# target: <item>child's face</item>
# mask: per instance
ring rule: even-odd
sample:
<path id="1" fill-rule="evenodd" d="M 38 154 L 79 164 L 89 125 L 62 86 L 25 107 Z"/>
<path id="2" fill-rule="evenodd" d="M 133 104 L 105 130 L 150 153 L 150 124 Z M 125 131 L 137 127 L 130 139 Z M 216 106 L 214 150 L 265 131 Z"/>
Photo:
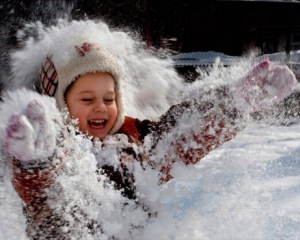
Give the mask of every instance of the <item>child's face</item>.
<path id="1" fill-rule="evenodd" d="M 66 93 L 66 101 L 68 109 L 72 117 L 78 120 L 78 124 L 81 131 L 94 138 L 102 139 L 106 137 L 116 122 L 117 116 L 116 96 L 114 78 L 108 73 L 89 73 L 77 78 L 77 79 Z"/>

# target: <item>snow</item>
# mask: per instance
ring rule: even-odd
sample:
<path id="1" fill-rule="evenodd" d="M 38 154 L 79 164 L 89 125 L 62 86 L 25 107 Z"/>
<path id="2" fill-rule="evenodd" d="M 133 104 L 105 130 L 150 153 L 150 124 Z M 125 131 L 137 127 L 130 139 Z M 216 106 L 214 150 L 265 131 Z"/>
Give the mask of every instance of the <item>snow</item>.
<path id="1" fill-rule="evenodd" d="M 300 162 L 299 158 L 300 150 L 300 124 L 295 124 L 290 126 L 270 125 L 265 123 L 253 122 L 248 125 L 237 137 L 211 152 L 195 166 L 184 166 L 177 163 L 171 171 L 175 178 L 168 183 L 159 187 L 155 187 L 157 183 L 156 172 L 149 169 L 145 172 L 137 171 L 136 179 L 138 188 L 145 203 L 157 211 L 158 215 L 154 218 L 139 231 L 134 239 L 297 239 L 300 234 L 299 229 L 300 210 L 299 206 L 300 194 Z M 63 188 L 74 190 L 69 192 L 71 200 L 84 205 L 89 203 L 80 199 L 82 192 L 93 192 L 102 193 L 99 201 L 105 204 L 105 211 L 98 209 L 101 213 L 101 217 L 105 216 L 106 221 L 105 230 L 110 234 L 114 234 L 122 239 L 128 239 L 124 227 L 124 222 L 131 221 L 128 217 L 120 218 L 116 207 L 118 202 L 122 202 L 122 197 L 116 193 L 102 189 L 91 177 L 94 166 L 91 155 L 87 155 L 77 166 L 78 176 L 74 175 L 73 180 L 62 176 Z M 9 167 L 2 162 L 1 175 L 2 179 L 1 184 L 0 239 L 26 239 L 24 232 L 25 224 L 20 201 L 13 190 L 9 180 Z M 142 212 L 133 212 L 130 209 L 127 216 L 139 216 Z M 82 142 L 86 151 L 92 147 L 85 142 Z M 86 209 L 92 210 L 91 206 L 86 205 Z"/>
<path id="2" fill-rule="evenodd" d="M 298 239 L 300 235 L 299 225 L 300 215 L 299 201 L 300 197 L 300 162 L 299 158 L 300 148 L 299 134 L 300 130 L 300 121 L 295 121 L 288 126 L 270 124 L 265 121 L 257 122 L 249 120 L 245 129 L 238 133 L 237 137 L 211 152 L 197 164 L 186 166 L 176 162 L 171 173 L 175 177 L 166 184 L 158 185 L 159 177 L 156 170 L 150 168 L 142 169 L 140 163 L 128 164 L 134 171 L 138 195 L 141 205 L 137 206 L 133 200 L 123 197 L 119 191 L 114 189 L 104 176 L 95 175 L 96 164 L 110 162 L 118 169 L 119 163 L 119 147 L 132 146 L 124 136 L 116 135 L 108 137 L 104 141 L 93 144 L 87 139 L 76 133 L 74 128 L 65 126 L 69 116 L 57 113 L 53 101 L 29 90 L 19 90 L 23 87 L 33 84 L 32 75 L 36 74 L 38 64 L 44 57 L 36 53 L 42 49 L 50 49 L 63 37 L 85 26 L 81 23 L 74 23 L 73 28 L 68 28 L 63 24 L 46 32 L 40 24 L 35 27 L 45 35 L 44 40 L 38 41 L 30 39 L 26 42 L 25 48 L 12 54 L 13 62 L 13 75 L 9 78 L 12 82 L 6 85 L 6 89 L 20 89 L 15 93 L 8 93 L 0 107 L 2 116 L 0 125 L 1 143 L 5 140 L 5 131 L 12 114 L 26 115 L 26 107 L 34 98 L 44 105 L 49 117 L 57 121 L 64 137 L 58 145 L 55 153 L 57 159 L 65 155 L 65 168 L 49 191 L 48 202 L 55 212 L 70 220 L 70 227 L 75 237 L 85 239 L 109 239 L 113 236 L 119 239 L 251 239 Z M 126 90 L 125 100 L 128 113 L 136 114 L 141 111 L 139 117 L 154 114 L 156 118 L 164 108 L 182 98 L 180 90 L 186 90 L 186 97 L 200 96 L 208 89 L 214 89 L 225 83 L 234 82 L 247 72 L 256 60 L 250 59 L 242 59 L 229 68 L 220 67 L 217 61 L 210 74 L 205 76 L 205 80 L 196 82 L 188 89 L 183 88 L 181 80 L 171 69 L 172 63 L 170 59 L 160 59 L 141 49 L 135 50 L 136 43 L 127 34 L 116 32 L 109 32 L 105 25 L 91 22 L 88 28 L 94 35 L 95 29 L 106 37 L 102 38 L 109 49 L 115 46 L 114 53 L 119 55 L 125 75 L 124 86 Z M 11 184 L 11 163 L 5 159 L 5 154 L 1 150 L 0 173 L 0 239 L 27 239 L 25 232 L 26 222 L 21 203 Z M 87 218 L 99 222 L 104 233 L 93 235 L 84 230 Z M 197 120 L 201 123 L 200 115 L 195 114 L 192 119 L 182 118 L 181 127 L 174 135 L 189 129 L 191 125 L 185 124 Z M 149 218 L 142 205 L 147 207 L 153 217 Z M 157 160 L 168 145 L 162 145 Z M 150 145 L 151 139 L 146 139 L 146 150 Z M 74 208 L 85 211 L 82 216 L 81 211 L 74 212 Z M 118 39 L 112 45 L 108 45 L 113 39 Z M 26 65 L 27 58 L 33 60 Z M 158 101 L 151 101 L 158 95 Z M 142 88 L 141 94 L 135 94 Z M 179 87 L 175 87 L 177 79 Z M 134 150 L 139 151 L 136 145 Z"/>
<path id="3" fill-rule="evenodd" d="M 286 127 L 254 123 L 249 126 L 235 138 L 210 154 L 198 164 L 204 170 L 202 187 L 212 199 L 204 202 L 197 211 L 208 214 L 201 215 L 206 223 L 205 231 L 210 239 L 296 239 L 299 235 L 299 187 L 299 175 L 296 169 L 299 163 L 299 126 Z"/>
<path id="4" fill-rule="evenodd" d="M 193 168 L 187 170 L 186 166 L 178 177 L 163 187 L 161 199 L 163 206 L 162 214 L 152 223 L 155 227 L 145 228 L 145 237 L 157 239 L 298 239 L 299 233 L 299 199 L 300 195 L 299 156 L 300 143 L 299 138 L 299 125 L 286 127 L 282 126 L 271 126 L 264 123 L 252 123 L 234 139 L 212 152 Z"/>

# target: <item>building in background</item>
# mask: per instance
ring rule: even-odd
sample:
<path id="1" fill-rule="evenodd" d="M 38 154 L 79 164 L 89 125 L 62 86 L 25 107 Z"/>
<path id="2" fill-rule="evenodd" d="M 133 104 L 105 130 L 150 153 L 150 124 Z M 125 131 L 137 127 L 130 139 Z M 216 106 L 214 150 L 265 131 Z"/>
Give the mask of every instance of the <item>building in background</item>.
<path id="1" fill-rule="evenodd" d="M 146 29 L 145 34 L 149 43 L 157 46 L 166 45 L 180 52 L 211 51 L 221 52 L 233 56 L 240 56 L 248 52 L 249 49 L 258 48 L 263 54 L 268 53 L 274 53 L 280 51 L 300 50 L 300 1 L 292 0 L 216 0 L 212 1 L 174 0 L 148 0 L 148 9 Z"/>

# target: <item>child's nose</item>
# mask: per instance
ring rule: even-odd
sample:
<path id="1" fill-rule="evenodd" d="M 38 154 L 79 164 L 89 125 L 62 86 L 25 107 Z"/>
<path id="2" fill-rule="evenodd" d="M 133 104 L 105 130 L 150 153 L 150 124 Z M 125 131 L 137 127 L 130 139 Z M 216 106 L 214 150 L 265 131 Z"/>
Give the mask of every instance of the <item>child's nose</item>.
<path id="1" fill-rule="evenodd" d="M 106 105 L 102 102 L 100 102 L 96 104 L 94 110 L 95 112 L 99 112 L 103 113 L 107 112 L 107 110 Z"/>

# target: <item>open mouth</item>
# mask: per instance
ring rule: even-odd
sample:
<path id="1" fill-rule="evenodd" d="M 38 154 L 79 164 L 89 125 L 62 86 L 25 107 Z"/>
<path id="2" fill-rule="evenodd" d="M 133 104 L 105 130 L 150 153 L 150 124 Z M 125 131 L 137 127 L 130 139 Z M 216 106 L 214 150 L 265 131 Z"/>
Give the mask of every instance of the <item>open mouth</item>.
<path id="1" fill-rule="evenodd" d="M 104 128 L 106 124 L 107 121 L 105 120 L 89 120 L 88 123 L 89 126 L 93 128 Z"/>

